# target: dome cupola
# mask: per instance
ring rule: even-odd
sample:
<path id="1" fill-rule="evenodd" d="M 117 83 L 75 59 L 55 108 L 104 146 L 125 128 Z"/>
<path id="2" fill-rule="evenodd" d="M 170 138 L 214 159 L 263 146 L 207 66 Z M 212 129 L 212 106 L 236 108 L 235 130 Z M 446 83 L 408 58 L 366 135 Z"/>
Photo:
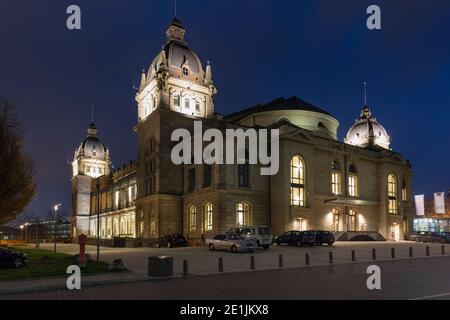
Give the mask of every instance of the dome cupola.
<path id="1" fill-rule="evenodd" d="M 365 148 L 368 147 L 377 146 L 389 150 L 390 148 L 391 139 L 384 127 L 374 118 L 370 109 L 368 106 L 364 106 L 360 114 L 360 118 L 356 120 L 354 124 L 349 130 L 344 140 L 345 143 L 356 146 Z"/>

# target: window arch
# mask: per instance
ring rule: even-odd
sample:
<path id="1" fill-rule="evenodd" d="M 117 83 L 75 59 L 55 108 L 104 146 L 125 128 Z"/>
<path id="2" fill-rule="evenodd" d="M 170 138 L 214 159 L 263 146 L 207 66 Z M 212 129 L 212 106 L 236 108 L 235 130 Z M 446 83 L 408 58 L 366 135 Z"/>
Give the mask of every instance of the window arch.
<path id="1" fill-rule="evenodd" d="M 299 156 L 294 156 L 291 161 L 290 166 L 290 174 L 291 196 L 291 206 L 299 206 L 306 207 L 305 190 L 305 163 L 303 159 Z"/>
<path id="2" fill-rule="evenodd" d="M 250 216 L 251 213 L 250 210 L 251 209 L 249 204 L 244 202 L 238 202 L 236 206 L 236 225 L 239 226 L 246 226 L 251 225 Z"/>
<path id="3" fill-rule="evenodd" d="M 388 177 L 388 210 L 390 214 L 396 214 L 398 213 L 397 200 L 397 178 L 395 174 L 391 173 Z"/>
<path id="4" fill-rule="evenodd" d="M 197 229 L 197 212 L 196 207 L 197 206 L 194 205 L 190 206 L 188 211 L 189 213 L 189 222 L 190 230 L 192 231 L 196 231 Z"/>
<path id="5" fill-rule="evenodd" d="M 212 203 L 208 203 L 205 205 L 204 212 L 205 213 L 204 216 L 205 216 L 204 221 L 204 227 L 205 231 L 212 231 L 213 229 L 213 205 Z"/>
<path id="6" fill-rule="evenodd" d="M 354 164 L 351 164 L 349 167 L 349 172 L 352 173 L 358 173 L 357 168 Z"/>

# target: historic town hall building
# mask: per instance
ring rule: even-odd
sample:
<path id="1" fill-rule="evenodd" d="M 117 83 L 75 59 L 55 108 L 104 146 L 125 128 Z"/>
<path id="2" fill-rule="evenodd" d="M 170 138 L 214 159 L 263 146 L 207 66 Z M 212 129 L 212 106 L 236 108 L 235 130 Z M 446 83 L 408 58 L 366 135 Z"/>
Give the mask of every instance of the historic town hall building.
<path id="1" fill-rule="evenodd" d="M 99 235 L 105 242 L 116 237 L 130 238 L 135 245 L 150 245 L 155 238 L 170 233 L 182 233 L 194 241 L 215 233 L 224 232 L 237 225 L 271 225 L 275 235 L 288 230 L 322 229 L 335 231 L 338 238 L 344 240 L 359 236 L 369 236 L 375 239 L 403 239 L 410 231 L 412 179 L 411 166 L 400 155 L 390 149 L 390 136 L 376 120 L 367 106 L 363 107 L 360 116 L 349 130 L 344 141 L 339 141 L 337 133 L 339 122 L 329 113 L 296 97 L 278 99 L 226 116 L 215 113 L 214 98 L 217 92 L 209 63 L 205 67 L 195 52 L 189 48 L 185 39 L 185 30 L 180 21 L 174 19 L 166 33 L 167 43 L 151 63 L 148 71 L 142 74 L 140 87 L 136 95 L 138 123 L 134 129 L 137 135 L 137 160 L 111 172 L 109 151 L 100 140 L 94 123 L 88 129 L 88 135 L 75 152 L 73 164 L 72 192 L 73 200 L 72 223 L 72 237 L 84 234 L 93 238 L 97 236 L 97 213 L 99 210 Z M 176 143 L 170 141 L 174 129 L 185 128 L 192 132 L 194 121 L 203 121 L 203 129 L 214 128 L 224 131 L 228 128 L 276 128 L 280 130 L 279 172 L 273 176 L 261 176 L 259 165 L 208 165 L 204 164 L 176 165 L 171 161 L 171 150 Z"/>

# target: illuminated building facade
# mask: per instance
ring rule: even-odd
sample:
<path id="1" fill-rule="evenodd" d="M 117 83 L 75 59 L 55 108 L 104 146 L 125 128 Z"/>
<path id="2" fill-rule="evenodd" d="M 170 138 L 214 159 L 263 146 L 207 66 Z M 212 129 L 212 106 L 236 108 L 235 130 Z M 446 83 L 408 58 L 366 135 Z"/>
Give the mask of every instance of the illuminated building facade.
<path id="1" fill-rule="evenodd" d="M 190 49 L 185 40 L 185 30 L 180 21 L 174 19 L 166 33 L 168 42 L 152 61 L 148 71 L 142 73 L 140 87 L 136 95 L 138 123 L 134 129 L 137 135 L 137 160 L 110 174 L 104 167 L 104 175 L 100 177 L 79 169 L 85 158 L 77 154 L 74 163 L 73 192 L 74 203 L 73 220 L 73 236 L 84 234 L 96 237 L 96 209 L 100 207 L 100 238 L 108 239 L 120 236 L 134 238 L 139 243 L 150 244 L 158 237 L 170 233 L 182 233 L 192 241 L 242 225 L 271 225 L 276 235 L 288 230 L 324 229 L 334 231 L 338 239 L 348 240 L 356 236 L 370 237 L 374 239 L 403 239 L 411 230 L 411 210 L 412 178 L 411 165 L 398 153 L 390 150 L 390 136 L 373 116 L 368 106 L 364 106 L 359 118 L 349 130 L 343 143 L 338 140 L 339 122 L 328 112 L 296 97 L 276 99 L 263 105 L 258 105 L 227 116 L 215 113 L 214 100 L 217 90 L 213 81 L 211 64 L 207 64 L 205 69 L 196 53 Z M 175 165 L 171 160 L 171 150 L 176 143 L 171 142 L 171 134 L 176 129 L 183 128 L 193 132 L 194 120 L 203 122 L 203 129 L 214 128 L 224 131 L 229 128 L 278 128 L 280 132 L 280 171 L 274 176 L 261 176 L 259 165 L 207 165 L 203 164 Z M 109 164 L 109 153 L 105 151 L 100 163 Z"/>

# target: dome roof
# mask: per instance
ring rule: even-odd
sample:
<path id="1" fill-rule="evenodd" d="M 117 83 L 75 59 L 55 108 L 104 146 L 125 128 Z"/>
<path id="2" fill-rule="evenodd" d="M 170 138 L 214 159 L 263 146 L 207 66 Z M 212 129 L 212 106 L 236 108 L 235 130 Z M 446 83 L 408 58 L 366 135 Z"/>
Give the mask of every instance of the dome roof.
<path id="1" fill-rule="evenodd" d="M 356 120 L 355 124 L 350 128 L 344 140 L 345 143 L 361 147 L 379 146 L 385 149 L 390 149 L 390 145 L 391 139 L 384 127 L 373 117 L 369 107 L 365 106 L 361 112 L 360 118 Z"/>
<path id="2" fill-rule="evenodd" d="M 84 141 L 81 144 L 78 149 L 77 154 L 78 157 L 82 156 L 83 158 L 100 160 L 107 161 L 107 155 L 108 151 L 107 149 L 97 136 L 97 128 L 92 122 L 87 131 L 88 135 Z"/>
<path id="3" fill-rule="evenodd" d="M 167 44 L 163 47 L 161 52 L 154 58 L 148 70 L 146 79 L 149 81 L 154 78 L 157 73 L 161 71 L 161 67 L 168 67 L 169 75 L 178 78 L 187 78 L 191 81 L 203 84 L 204 80 L 204 72 L 201 61 L 195 52 L 189 48 L 187 44 L 184 40 L 185 30 L 181 23 L 178 19 L 174 18 L 166 33 L 167 37 Z"/>

